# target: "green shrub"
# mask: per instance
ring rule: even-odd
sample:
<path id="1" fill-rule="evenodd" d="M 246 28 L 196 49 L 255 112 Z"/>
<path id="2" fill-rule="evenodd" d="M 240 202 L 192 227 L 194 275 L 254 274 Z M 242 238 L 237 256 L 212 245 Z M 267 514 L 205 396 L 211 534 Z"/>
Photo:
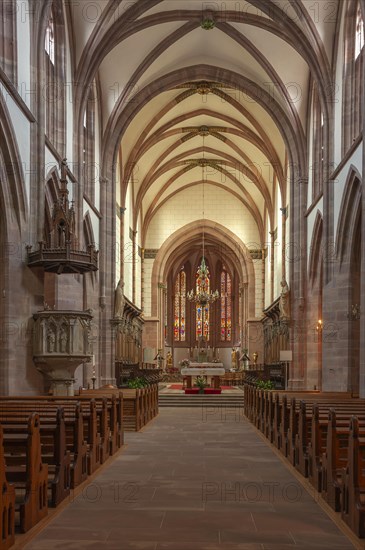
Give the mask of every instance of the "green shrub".
<path id="1" fill-rule="evenodd" d="M 141 389 L 147 387 L 148 387 L 148 383 L 146 379 L 138 377 L 128 381 L 128 388 L 133 389 Z"/>
<path id="2" fill-rule="evenodd" d="M 209 385 L 202 376 L 198 376 L 196 379 L 195 386 L 199 388 L 201 391 L 205 390 L 203 389 Z"/>
<path id="3" fill-rule="evenodd" d="M 274 388 L 274 384 L 272 383 L 274 382 L 261 380 L 257 382 L 257 388 L 265 390 L 273 390 Z"/>

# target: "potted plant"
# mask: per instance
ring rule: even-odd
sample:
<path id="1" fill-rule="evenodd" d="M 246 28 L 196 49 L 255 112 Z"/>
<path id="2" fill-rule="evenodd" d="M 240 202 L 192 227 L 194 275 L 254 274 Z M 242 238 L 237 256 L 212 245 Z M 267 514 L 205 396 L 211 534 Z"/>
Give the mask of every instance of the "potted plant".
<path id="1" fill-rule="evenodd" d="M 149 385 L 145 378 L 137 377 L 128 381 L 128 388 L 133 389 L 141 389 L 147 387 Z"/>
<path id="2" fill-rule="evenodd" d="M 207 382 L 206 381 L 203 376 L 198 376 L 195 383 L 195 386 L 199 388 L 199 393 L 203 394 L 204 392 L 204 388 L 208 386 Z"/>

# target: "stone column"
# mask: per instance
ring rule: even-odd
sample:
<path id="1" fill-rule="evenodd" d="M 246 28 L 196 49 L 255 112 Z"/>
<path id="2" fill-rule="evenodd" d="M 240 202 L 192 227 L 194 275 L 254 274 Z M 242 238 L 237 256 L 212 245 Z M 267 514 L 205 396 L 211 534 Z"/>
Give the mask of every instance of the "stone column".
<path id="1" fill-rule="evenodd" d="M 158 349 L 164 349 L 165 345 L 164 330 L 164 319 L 165 317 L 164 312 L 165 298 L 167 290 L 167 285 L 164 283 L 159 283 L 158 286 L 159 291 L 158 294 L 158 317 L 159 321 L 158 336 Z"/>
<path id="2" fill-rule="evenodd" d="M 132 250 L 132 300 L 135 305 L 136 302 L 136 262 L 137 250 L 136 241 L 137 231 L 133 229 Z"/>
<path id="3" fill-rule="evenodd" d="M 299 390 L 304 389 L 304 373 L 306 365 L 306 303 L 305 298 L 306 294 L 307 262 L 307 249 L 306 220 L 305 216 L 307 195 L 308 178 L 293 173 L 291 183 L 293 187 L 292 197 L 291 235 L 292 241 L 290 262 L 291 261 L 290 287 L 291 299 L 291 320 L 292 326 L 291 330 L 292 336 L 293 361 L 291 365 L 288 386 L 290 390 Z"/>
<path id="4" fill-rule="evenodd" d="M 365 398 L 365 319 L 364 315 L 365 309 L 365 277 L 361 277 L 360 288 L 360 320 L 358 321 L 360 324 L 360 354 L 359 377 L 359 385 L 360 389 L 359 394 L 360 398 Z M 361 252 L 361 273 L 365 274 L 365 191 L 364 193 L 365 185 L 365 141 L 363 138 L 363 158 L 362 181 L 362 205 Z M 365 19 L 365 0 L 361 0 L 362 4 L 362 14 Z M 363 105 L 363 130 L 365 127 L 365 105 Z"/>
<path id="5" fill-rule="evenodd" d="M 273 303 L 274 299 L 274 285 L 275 263 L 275 231 L 270 231 L 269 233 L 271 238 L 270 247 L 270 303 Z"/>
<path id="6" fill-rule="evenodd" d="M 124 280 L 124 232 L 125 218 L 124 216 L 126 209 L 125 207 L 120 207 L 119 209 L 120 225 L 120 233 L 119 237 L 120 241 L 120 251 L 119 255 L 120 259 L 120 278 L 123 282 Z"/>
<path id="7" fill-rule="evenodd" d="M 280 209 L 282 214 L 282 265 L 282 279 L 286 281 L 286 222 L 288 211 L 287 207 L 284 207 Z"/>
<path id="8" fill-rule="evenodd" d="M 99 385 L 102 386 L 106 384 L 115 384 L 115 331 L 110 321 L 114 315 L 115 277 L 115 254 L 111 254 L 110 249 L 116 244 L 115 221 L 115 173 L 113 172 L 111 178 L 101 177 L 101 185 L 100 200 L 102 217 L 100 223 L 100 243 L 99 266 L 100 285 L 99 312 L 99 360 L 97 364 L 98 369 L 96 374 L 99 375 Z"/>

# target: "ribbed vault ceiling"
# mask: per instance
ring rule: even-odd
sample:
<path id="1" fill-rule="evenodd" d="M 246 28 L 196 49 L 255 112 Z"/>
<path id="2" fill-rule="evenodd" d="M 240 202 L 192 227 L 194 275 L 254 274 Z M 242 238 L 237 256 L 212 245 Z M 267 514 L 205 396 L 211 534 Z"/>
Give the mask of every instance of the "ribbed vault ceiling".
<path id="1" fill-rule="evenodd" d="M 153 217 L 173 196 L 202 181 L 203 168 L 207 185 L 220 187 L 240 200 L 255 221 L 262 238 L 266 212 L 272 227 L 276 192 L 286 205 L 290 197 L 286 196 L 286 163 L 289 156 L 288 141 L 293 140 L 280 126 L 280 120 L 285 119 L 296 139 L 295 146 L 303 157 L 307 155 L 305 142 L 309 92 L 312 81 L 317 83 L 326 115 L 325 95 L 329 88 L 334 35 L 336 27 L 338 3 L 315 2 L 311 0 L 281 1 L 261 0 L 212 2 L 169 0 L 140 0 L 136 2 L 110 0 L 99 3 L 100 9 L 92 11 L 88 2 L 81 1 L 71 14 L 74 31 L 78 80 L 87 83 L 97 78 L 102 108 L 104 144 L 108 147 L 110 137 L 117 127 L 121 137 L 122 181 L 132 183 L 136 227 L 138 216 L 145 234 Z M 190 70 L 202 66 L 210 68 L 212 74 L 224 71 L 245 77 L 246 91 L 235 87 L 235 78 L 229 86 L 216 79 L 200 78 L 199 70 Z M 177 87 L 169 85 L 168 75 L 177 71 L 181 74 L 182 84 Z M 133 107 L 133 116 L 119 127 L 117 122 Z M 210 30 L 202 29 L 202 21 L 213 21 L 215 26 Z M 86 97 L 80 97 L 80 113 Z M 158 94 L 153 87 L 157 81 L 160 87 Z"/>

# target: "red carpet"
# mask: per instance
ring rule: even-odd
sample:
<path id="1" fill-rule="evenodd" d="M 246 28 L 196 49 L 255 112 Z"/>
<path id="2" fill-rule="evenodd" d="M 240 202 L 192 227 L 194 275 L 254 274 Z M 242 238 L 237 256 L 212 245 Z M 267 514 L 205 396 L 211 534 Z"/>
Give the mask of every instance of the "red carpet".
<path id="1" fill-rule="evenodd" d="M 183 389 L 183 385 L 181 384 L 172 384 L 168 386 L 169 389 L 174 390 L 181 390 Z M 221 389 L 224 390 L 231 390 L 238 389 L 233 386 L 221 386 Z"/>

